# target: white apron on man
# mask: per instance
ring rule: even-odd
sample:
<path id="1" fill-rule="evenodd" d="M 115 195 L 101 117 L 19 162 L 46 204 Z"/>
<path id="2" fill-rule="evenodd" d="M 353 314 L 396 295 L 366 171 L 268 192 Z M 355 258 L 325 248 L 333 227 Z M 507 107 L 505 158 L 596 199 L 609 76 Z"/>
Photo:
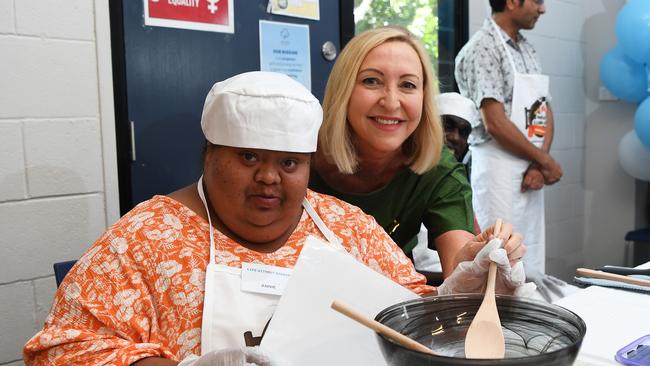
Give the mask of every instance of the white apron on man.
<path id="1" fill-rule="evenodd" d="M 472 146 L 472 162 L 471 181 L 473 192 L 473 205 L 480 227 L 490 227 L 498 217 L 512 223 L 515 230 L 522 233 L 528 250 L 523 258 L 527 273 L 545 273 L 545 234 L 543 190 L 532 190 L 522 193 L 521 186 L 525 172 L 531 163 L 514 155 L 503 148 L 493 139 L 479 145 Z M 497 24 L 491 18 L 490 20 L 505 50 L 514 73 L 514 80 L 512 104 L 510 119 L 527 138 L 536 146 L 541 148 L 546 130 L 547 102 L 549 91 L 549 79 L 547 75 L 518 73 L 513 58 Z"/>

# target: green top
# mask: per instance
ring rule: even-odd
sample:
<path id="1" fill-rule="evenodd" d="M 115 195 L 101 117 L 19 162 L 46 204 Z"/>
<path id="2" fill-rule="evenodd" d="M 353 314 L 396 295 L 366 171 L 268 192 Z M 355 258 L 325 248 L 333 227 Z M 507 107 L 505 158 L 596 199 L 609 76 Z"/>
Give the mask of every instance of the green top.
<path id="1" fill-rule="evenodd" d="M 462 230 L 473 232 L 472 192 L 463 165 L 458 162 L 445 146 L 438 166 L 421 175 L 415 173 L 408 168 L 403 169 L 385 186 L 373 192 L 360 194 L 338 192 L 328 185 L 316 171 L 312 169 L 309 186 L 314 191 L 334 196 L 359 207 L 366 213 L 373 216 L 408 256 L 417 243 L 416 238 L 422 222 L 427 229 L 431 238 L 452 230 Z M 429 247 L 435 250 L 435 243 L 430 242 Z"/>

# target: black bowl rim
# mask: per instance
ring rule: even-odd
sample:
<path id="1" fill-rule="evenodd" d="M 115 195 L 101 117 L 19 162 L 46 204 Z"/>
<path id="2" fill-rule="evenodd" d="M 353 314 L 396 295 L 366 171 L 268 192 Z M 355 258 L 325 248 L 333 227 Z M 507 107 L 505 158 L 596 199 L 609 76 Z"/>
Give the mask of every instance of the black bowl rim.
<path id="1" fill-rule="evenodd" d="M 393 309 L 412 303 L 424 300 L 435 300 L 440 299 L 441 301 L 455 299 L 462 299 L 483 298 L 485 294 L 479 293 L 473 293 L 469 294 L 456 294 L 446 295 L 426 296 L 414 299 L 404 301 L 389 306 L 378 313 L 374 320 L 381 323 L 380 318 Z M 569 346 L 581 345 L 587 330 L 586 324 L 582 318 L 574 312 L 562 306 L 539 300 L 509 295 L 503 295 L 497 294 L 495 298 L 525 302 L 535 304 L 540 304 L 544 306 L 558 307 L 571 314 L 578 320 L 578 324 L 584 331 L 583 337 Z M 539 355 L 523 357 L 517 357 L 498 359 L 467 359 L 469 362 L 474 361 L 500 361 L 513 362 L 525 360 L 532 361 L 545 359 L 549 356 L 563 351 L 563 349 L 553 351 Z M 426 353 L 410 349 L 405 347 L 380 333 L 375 332 L 376 335 L 391 343 L 404 351 L 417 354 L 431 356 L 431 354 Z M 458 360 L 462 358 L 440 355 L 436 355 L 432 357 Z"/>

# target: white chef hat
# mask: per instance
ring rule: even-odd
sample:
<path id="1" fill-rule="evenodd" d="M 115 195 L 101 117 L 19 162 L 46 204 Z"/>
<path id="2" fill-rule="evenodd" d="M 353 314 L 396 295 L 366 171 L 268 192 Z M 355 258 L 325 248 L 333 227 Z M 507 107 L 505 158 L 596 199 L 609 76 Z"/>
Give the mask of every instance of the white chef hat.
<path id="1" fill-rule="evenodd" d="M 318 131 L 322 121 L 322 109 L 317 99 L 301 84 L 287 75 L 270 72 L 255 71 L 240 74 L 215 84 L 207 95 L 202 113 L 201 126 L 206 139 L 213 144 L 234 147 L 263 149 L 268 150 L 307 153 L 316 151 Z"/>
<path id="2" fill-rule="evenodd" d="M 472 127 L 475 127 L 479 122 L 477 109 L 475 104 L 472 100 L 454 92 L 438 94 L 437 100 L 438 110 L 441 115 L 451 115 L 459 117 L 469 122 Z"/>

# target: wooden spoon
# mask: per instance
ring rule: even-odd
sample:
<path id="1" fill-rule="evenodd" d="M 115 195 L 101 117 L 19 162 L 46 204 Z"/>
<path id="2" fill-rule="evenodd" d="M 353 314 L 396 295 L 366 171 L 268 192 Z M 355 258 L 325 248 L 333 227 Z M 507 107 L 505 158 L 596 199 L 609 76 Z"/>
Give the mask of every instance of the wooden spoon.
<path id="1" fill-rule="evenodd" d="M 467 332 L 465 340 L 465 354 L 466 358 L 484 359 L 499 359 L 504 357 L 505 353 L 505 344 L 504 337 L 497 309 L 495 297 L 495 283 L 497 268 L 496 263 L 491 262 L 489 268 L 487 283 L 484 298 Z M 502 220 L 498 218 L 495 224 L 494 234 L 495 238 L 499 234 L 502 224 Z"/>
<path id="2" fill-rule="evenodd" d="M 374 320 L 367 317 L 361 313 L 338 301 L 332 301 L 331 308 L 350 318 L 375 331 L 376 332 L 385 336 L 399 344 L 409 349 L 416 351 L 433 355 L 438 355 L 429 348 L 414 340 Z"/>

